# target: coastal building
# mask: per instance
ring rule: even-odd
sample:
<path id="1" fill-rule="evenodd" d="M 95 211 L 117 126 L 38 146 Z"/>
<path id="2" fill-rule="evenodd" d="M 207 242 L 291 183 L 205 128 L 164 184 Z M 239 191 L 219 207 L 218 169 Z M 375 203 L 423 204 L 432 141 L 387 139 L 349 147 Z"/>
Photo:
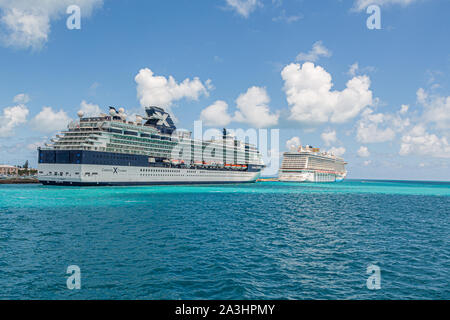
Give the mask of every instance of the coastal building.
<path id="1" fill-rule="evenodd" d="M 13 166 L 7 165 L 0 165 L 0 175 L 18 175 L 19 168 Z"/>

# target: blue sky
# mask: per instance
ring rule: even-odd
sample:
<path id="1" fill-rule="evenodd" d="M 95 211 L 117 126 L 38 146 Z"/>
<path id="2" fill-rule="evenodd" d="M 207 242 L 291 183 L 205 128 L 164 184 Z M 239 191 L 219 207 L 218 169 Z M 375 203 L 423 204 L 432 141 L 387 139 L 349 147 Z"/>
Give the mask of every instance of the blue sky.
<path id="1" fill-rule="evenodd" d="M 124 107 L 129 115 L 142 111 L 142 105 L 157 103 L 169 108 L 177 118 L 179 127 L 192 129 L 194 120 L 202 119 L 211 127 L 280 129 L 280 151 L 287 151 L 287 140 L 321 147 L 341 154 L 348 161 L 349 178 L 450 180 L 450 101 L 449 82 L 450 58 L 449 23 L 450 0 L 359 0 L 337 1 L 288 0 L 148 1 L 55 0 L 45 2 L 25 0 L 0 0 L 0 163 L 19 164 L 27 160 L 36 165 L 36 148 L 75 118 L 78 110 L 106 110 L 109 105 Z M 364 8 L 374 3 L 381 8 L 381 30 L 369 30 L 365 24 L 369 16 Z M 66 9 L 71 3 L 81 6 L 81 30 L 68 30 Z"/>

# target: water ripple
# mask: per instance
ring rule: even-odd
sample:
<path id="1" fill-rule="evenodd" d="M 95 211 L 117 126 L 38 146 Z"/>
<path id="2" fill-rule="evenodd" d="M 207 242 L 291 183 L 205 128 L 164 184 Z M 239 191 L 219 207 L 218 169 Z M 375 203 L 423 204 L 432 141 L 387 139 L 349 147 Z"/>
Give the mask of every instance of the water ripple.
<path id="1" fill-rule="evenodd" d="M 116 188 L 57 188 L 38 186 L 0 186 L 0 299 L 16 298 L 21 299 L 450 299 L 450 228 L 449 223 L 450 201 L 450 184 L 438 183 L 351 181 L 340 184 L 310 185 L 267 183 L 253 185 Z M 382 269 L 382 290 L 372 292 L 366 288 L 366 267 L 375 263 Z M 82 271 L 82 290 L 72 292 L 66 288 L 66 267 L 73 264 L 79 265 Z"/>

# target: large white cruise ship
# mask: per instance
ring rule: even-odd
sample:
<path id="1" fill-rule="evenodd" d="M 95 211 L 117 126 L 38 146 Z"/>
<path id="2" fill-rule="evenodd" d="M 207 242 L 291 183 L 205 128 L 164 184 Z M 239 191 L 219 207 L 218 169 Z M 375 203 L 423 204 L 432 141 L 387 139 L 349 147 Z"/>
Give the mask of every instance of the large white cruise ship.
<path id="1" fill-rule="evenodd" d="M 95 186 L 100 185 L 144 185 L 167 184 L 237 183 L 256 182 L 264 166 L 261 155 L 255 146 L 239 141 L 227 134 L 225 129 L 222 137 L 207 141 L 191 139 L 191 132 L 177 130 L 169 114 L 159 107 L 149 107 L 145 109 L 146 117 L 137 116 L 135 122 L 127 121 L 123 109 L 110 108 L 109 114 L 102 114 L 96 117 L 84 117 L 83 111 L 78 113 L 80 119 L 71 123 L 67 130 L 57 135 L 51 143 L 39 149 L 38 180 L 45 185 Z"/>
<path id="2" fill-rule="evenodd" d="M 323 152 L 321 154 L 320 149 L 309 146 L 304 147 L 299 147 L 297 151 L 293 151 L 284 153 L 282 164 L 279 174 L 279 180 L 285 182 L 338 182 L 342 181 L 346 178 L 347 172 L 345 168 L 346 162 L 341 158 L 329 153 Z"/>

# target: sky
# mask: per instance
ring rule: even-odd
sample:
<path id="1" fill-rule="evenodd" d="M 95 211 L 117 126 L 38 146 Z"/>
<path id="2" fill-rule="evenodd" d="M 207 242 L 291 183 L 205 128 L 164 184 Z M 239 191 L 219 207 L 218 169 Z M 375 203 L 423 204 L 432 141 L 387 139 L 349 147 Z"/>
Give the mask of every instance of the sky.
<path id="1" fill-rule="evenodd" d="M 195 121 L 202 120 L 205 128 L 258 129 L 279 130 L 279 150 L 270 146 L 277 155 L 299 144 L 316 146 L 341 156 L 348 162 L 348 178 L 366 179 L 450 180 L 450 19 L 450 0 L 201 0 L 129 1 L 107 0 L 0 0 L 0 164 L 21 165 L 27 160 L 36 167 L 37 149 L 76 118 L 79 109 L 88 115 L 107 111 L 108 106 L 124 107 L 129 117 L 143 112 L 145 105 L 160 105 L 175 115 L 177 127 L 193 130 Z M 77 12 L 67 8 L 73 5 L 80 7 L 80 25 L 77 29 Z M 377 11 L 366 10 L 375 4 Z"/>

